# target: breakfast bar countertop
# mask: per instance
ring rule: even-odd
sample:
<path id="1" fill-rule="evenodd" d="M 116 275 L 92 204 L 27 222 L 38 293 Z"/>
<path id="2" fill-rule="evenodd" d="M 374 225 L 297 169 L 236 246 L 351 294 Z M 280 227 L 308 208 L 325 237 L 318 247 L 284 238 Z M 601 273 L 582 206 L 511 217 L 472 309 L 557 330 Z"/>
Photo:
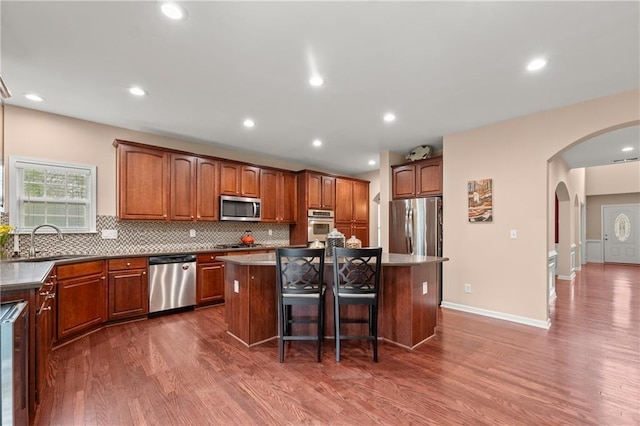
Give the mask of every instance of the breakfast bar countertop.
<path id="1" fill-rule="evenodd" d="M 390 253 L 382 253 L 382 264 L 388 266 L 410 266 L 431 263 L 437 263 L 450 260 L 446 257 L 424 256 Z M 275 253 L 261 253 L 259 254 L 249 254 L 238 256 L 222 256 L 217 258 L 218 260 L 245 266 L 276 266 L 276 258 Z M 324 263 L 331 263 L 334 259 L 331 257 L 327 257 Z"/>

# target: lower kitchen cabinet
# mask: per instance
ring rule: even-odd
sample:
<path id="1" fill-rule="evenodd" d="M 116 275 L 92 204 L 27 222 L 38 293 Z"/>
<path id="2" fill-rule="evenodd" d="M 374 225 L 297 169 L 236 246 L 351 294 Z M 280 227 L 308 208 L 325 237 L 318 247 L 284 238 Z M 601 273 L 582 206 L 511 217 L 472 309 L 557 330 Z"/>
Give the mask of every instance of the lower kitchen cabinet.
<path id="1" fill-rule="evenodd" d="M 57 266 L 58 284 L 58 304 L 57 337 L 58 341 L 73 337 L 82 332 L 101 325 L 107 318 L 107 309 L 105 263 L 103 260 L 66 265 Z"/>
<path id="2" fill-rule="evenodd" d="M 44 389 L 48 377 L 50 373 L 49 364 L 55 338 L 56 305 L 55 301 L 57 289 L 55 267 L 44 283 L 38 291 L 36 296 L 35 327 L 35 400 L 39 403 L 41 402 Z"/>
<path id="3" fill-rule="evenodd" d="M 205 254 L 199 254 L 197 257 L 196 282 L 196 305 L 203 305 L 224 302 L 224 262 L 216 261 L 217 257 L 226 255 L 224 253 L 209 253 Z"/>
<path id="4" fill-rule="evenodd" d="M 134 317 L 148 314 L 149 308 L 149 303 L 148 262 L 146 257 L 134 258 L 114 259 L 108 261 L 108 316 L 109 320 L 114 320 Z"/>

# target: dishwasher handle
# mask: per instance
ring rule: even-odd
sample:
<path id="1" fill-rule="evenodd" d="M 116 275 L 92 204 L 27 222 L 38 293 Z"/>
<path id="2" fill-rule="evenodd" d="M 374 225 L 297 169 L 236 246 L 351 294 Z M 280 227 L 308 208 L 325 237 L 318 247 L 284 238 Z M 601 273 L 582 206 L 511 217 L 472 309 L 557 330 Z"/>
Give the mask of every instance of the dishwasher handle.
<path id="1" fill-rule="evenodd" d="M 149 265 L 154 265 L 176 263 L 187 263 L 196 261 L 196 255 L 168 255 L 166 256 L 155 256 L 149 257 Z"/>

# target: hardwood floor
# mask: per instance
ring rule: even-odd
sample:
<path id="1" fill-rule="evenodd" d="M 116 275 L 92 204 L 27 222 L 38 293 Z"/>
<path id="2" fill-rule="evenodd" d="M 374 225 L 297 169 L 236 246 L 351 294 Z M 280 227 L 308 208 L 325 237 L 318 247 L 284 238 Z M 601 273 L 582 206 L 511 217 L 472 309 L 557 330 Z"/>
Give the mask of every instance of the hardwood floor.
<path id="1" fill-rule="evenodd" d="M 287 349 L 285 364 L 278 363 L 276 340 L 248 350 L 225 332 L 224 307 L 215 307 L 107 328 L 54 351 L 52 365 L 54 377 L 35 418 L 36 424 L 83 425 L 327 424 L 548 425 L 640 425 L 640 268 L 636 266 L 587 264 L 572 282 L 557 281 L 557 298 L 551 310 L 552 328 L 545 330 L 450 310 L 442 310 L 438 335 L 412 352 L 387 343 L 380 343 L 380 362 L 372 363 L 370 350 L 364 343 L 345 341 L 341 362 L 336 364 L 334 341 L 325 340 L 322 364 L 315 363 L 314 342 L 292 342 Z"/>

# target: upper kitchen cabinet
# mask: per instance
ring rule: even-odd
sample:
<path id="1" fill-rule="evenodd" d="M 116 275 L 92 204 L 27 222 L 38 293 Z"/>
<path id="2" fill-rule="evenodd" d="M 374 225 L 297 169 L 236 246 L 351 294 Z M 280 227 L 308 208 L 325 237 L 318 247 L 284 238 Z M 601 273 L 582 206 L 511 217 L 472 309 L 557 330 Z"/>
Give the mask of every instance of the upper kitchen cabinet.
<path id="1" fill-rule="evenodd" d="M 256 198 L 260 198 L 260 168 L 258 167 L 228 162 L 221 162 L 220 167 L 220 194 L 225 195 L 249 197 Z"/>
<path id="2" fill-rule="evenodd" d="M 181 154 L 172 153 L 170 158 L 171 164 L 170 172 L 171 180 L 171 201 L 170 206 L 171 220 L 180 221 L 215 221 L 218 217 L 216 182 L 218 178 L 218 161 L 211 159 Z"/>
<path id="3" fill-rule="evenodd" d="M 356 236 L 361 240 L 364 247 L 368 246 L 369 242 L 368 234 L 369 216 L 369 182 L 359 180 L 343 178 L 335 178 L 336 187 L 335 220 L 336 228 L 345 234 L 346 238 L 352 235 Z"/>
<path id="4" fill-rule="evenodd" d="M 307 203 L 306 207 L 309 209 L 325 209 L 330 210 L 335 207 L 335 177 L 312 172 L 304 172 L 305 186 L 307 193 Z"/>
<path id="5" fill-rule="evenodd" d="M 261 222 L 282 223 L 296 223 L 296 218 L 295 210 L 296 208 L 296 174 L 289 172 L 263 168 L 260 175 L 261 203 Z"/>
<path id="6" fill-rule="evenodd" d="M 114 144 L 117 148 L 117 177 L 118 199 L 118 219 L 167 220 L 169 212 L 169 153 L 161 150 L 123 143 L 124 141 L 115 140 Z"/>
<path id="7" fill-rule="evenodd" d="M 402 199 L 438 195 L 442 195 L 442 156 L 441 156 L 392 167 L 392 199 Z"/>

